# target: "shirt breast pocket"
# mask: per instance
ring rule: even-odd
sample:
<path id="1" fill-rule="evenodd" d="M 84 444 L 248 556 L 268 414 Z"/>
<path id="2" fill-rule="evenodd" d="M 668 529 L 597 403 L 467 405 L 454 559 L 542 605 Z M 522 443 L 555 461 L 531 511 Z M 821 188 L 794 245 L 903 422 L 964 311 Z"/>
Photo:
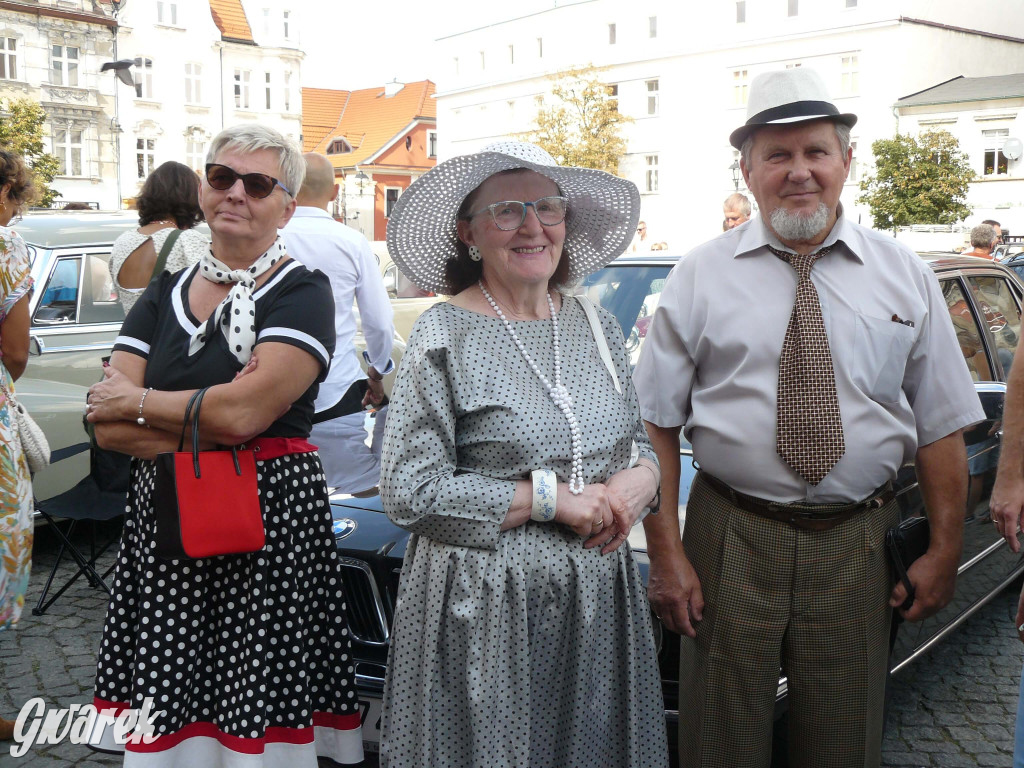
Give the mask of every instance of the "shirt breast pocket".
<path id="1" fill-rule="evenodd" d="M 907 361 L 915 338 L 915 329 L 895 321 L 858 314 L 856 318 L 856 331 L 853 367 L 853 383 L 878 403 L 892 403 L 899 400 Z"/>

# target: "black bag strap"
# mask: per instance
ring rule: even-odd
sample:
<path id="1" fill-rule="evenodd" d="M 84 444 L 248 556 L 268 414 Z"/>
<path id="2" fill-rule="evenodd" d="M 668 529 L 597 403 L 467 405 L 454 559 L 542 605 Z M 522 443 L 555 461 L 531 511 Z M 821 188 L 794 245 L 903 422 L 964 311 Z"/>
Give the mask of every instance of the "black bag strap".
<path id="1" fill-rule="evenodd" d="M 902 550 L 901 534 L 895 527 L 887 531 L 886 541 L 892 563 L 896 572 L 897 579 L 903 583 L 907 596 L 905 600 L 899 607 L 904 610 L 909 610 L 915 600 L 916 594 L 915 588 L 909 578 L 908 571 L 908 564 L 903 561 Z"/>
<path id="2" fill-rule="evenodd" d="M 200 389 L 193 393 L 188 402 L 184 413 L 182 429 L 177 450 L 179 453 L 183 450 L 185 435 L 191 417 L 193 406 L 204 391 L 204 389 Z M 198 417 L 195 426 L 194 435 L 197 431 L 198 425 Z M 197 410 L 197 417 L 198 415 L 198 407 Z M 197 444 L 197 437 L 195 441 Z"/>
<path id="3" fill-rule="evenodd" d="M 152 275 L 150 283 L 156 282 L 164 270 L 169 255 L 176 241 L 183 232 L 179 229 L 174 229 L 168 236 L 158 254 Z"/>

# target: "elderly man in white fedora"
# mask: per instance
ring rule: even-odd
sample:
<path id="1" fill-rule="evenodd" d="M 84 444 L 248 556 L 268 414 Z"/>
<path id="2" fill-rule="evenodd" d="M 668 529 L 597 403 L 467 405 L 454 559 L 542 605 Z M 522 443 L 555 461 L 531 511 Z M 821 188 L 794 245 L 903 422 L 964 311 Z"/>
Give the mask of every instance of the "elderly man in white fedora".
<path id="1" fill-rule="evenodd" d="M 680 688 L 680 766 L 769 766 L 778 670 L 789 678 L 789 760 L 792 766 L 879 766 L 891 609 L 911 622 L 930 616 L 951 600 L 960 552 L 967 471 L 962 429 L 984 417 L 961 355 L 938 283 L 916 255 L 890 237 L 860 227 L 845 217 L 839 198 L 850 167 L 850 130 L 857 118 L 835 108 L 818 74 L 803 68 L 762 74 L 752 82 L 746 122 L 729 137 L 742 154 L 741 169 L 763 215 L 698 247 L 672 270 L 634 375 L 644 420 L 663 469 L 661 514 L 646 520 L 651 565 L 648 598 L 666 626 L 682 634 Z M 885 533 L 899 518 L 891 484 L 901 465 L 914 459 L 931 524 L 931 547 L 909 570 L 916 600 L 892 582 L 884 550 Z M 691 442 L 700 469 L 688 501 L 682 542 L 677 517 L 680 432 Z"/>

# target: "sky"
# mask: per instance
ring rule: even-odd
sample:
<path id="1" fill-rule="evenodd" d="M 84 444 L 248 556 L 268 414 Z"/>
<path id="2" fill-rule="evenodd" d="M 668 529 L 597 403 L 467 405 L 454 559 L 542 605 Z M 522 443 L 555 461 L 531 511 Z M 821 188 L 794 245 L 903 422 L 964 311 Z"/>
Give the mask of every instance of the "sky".
<path id="1" fill-rule="evenodd" d="M 402 83 L 428 79 L 436 82 L 442 66 L 432 58 L 435 38 L 461 32 L 514 15 L 518 16 L 555 4 L 554 0 L 519 0 L 511 14 L 508 5 L 495 6 L 463 0 L 436 0 L 432 3 L 421 0 L 372 0 L 362 3 L 351 0 L 334 0 L 339 13 L 325 22 L 323 14 L 314 10 L 315 3 L 299 3 L 300 46 L 306 54 L 302 67 L 302 86 L 351 90 L 380 86 L 396 78 Z"/>

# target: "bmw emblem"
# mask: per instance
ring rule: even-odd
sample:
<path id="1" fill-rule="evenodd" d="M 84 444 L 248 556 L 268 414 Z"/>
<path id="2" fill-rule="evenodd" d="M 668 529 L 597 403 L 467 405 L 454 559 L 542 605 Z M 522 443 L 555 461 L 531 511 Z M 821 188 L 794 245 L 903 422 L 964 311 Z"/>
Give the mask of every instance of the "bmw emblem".
<path id="1" fill-rule="evenodd" d="M 344 539 L 355 531 L 357 527 L 357 522 L 350 518 L 341 518 L 333 521 L 333 533 L 337 539 Z"/>

